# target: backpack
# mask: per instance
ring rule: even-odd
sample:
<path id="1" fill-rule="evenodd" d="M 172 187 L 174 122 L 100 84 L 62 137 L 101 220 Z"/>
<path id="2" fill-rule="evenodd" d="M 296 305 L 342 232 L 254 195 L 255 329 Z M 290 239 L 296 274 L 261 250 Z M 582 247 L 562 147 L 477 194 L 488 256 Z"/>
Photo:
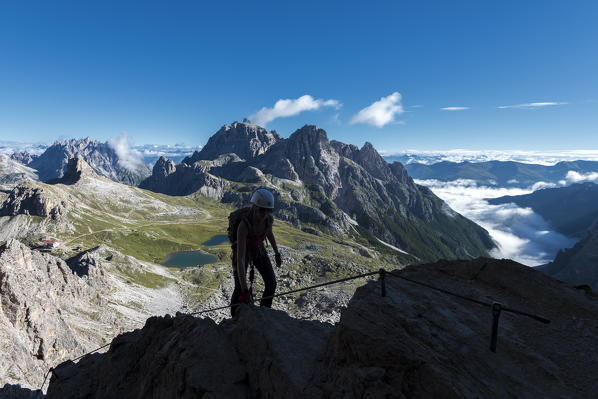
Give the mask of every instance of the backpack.
<path id="1" fill-rule="evenodd" d="M 237 239 L 237 233 L 238 227 L 241 221 L 244 220 L 246 221 L 248 228 L 249 226 L 249 215 L 250 207 L 246 207 L 234 211 L 230 213 L 228 217 L 229 225 L 227 229 L 227 233 L 229 241 L 232 244 L 236 243 Z"/>

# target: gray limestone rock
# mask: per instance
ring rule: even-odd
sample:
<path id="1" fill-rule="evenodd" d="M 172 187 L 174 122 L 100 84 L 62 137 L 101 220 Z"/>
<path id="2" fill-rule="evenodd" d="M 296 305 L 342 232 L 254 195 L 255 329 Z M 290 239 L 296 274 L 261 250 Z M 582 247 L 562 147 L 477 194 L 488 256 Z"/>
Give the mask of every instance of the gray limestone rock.
<path id="1" fill-rule="evenodd" d="M 246 398 L 246 371 L 225 331 L 219 327 L 210 319 L 199 319 L 187 316 L 173 318 L 168 316 L 149 318 L 144 328 L 120 336 L 113 341 L 107 355 L 92 355 L 83 359 L 77 364 L 70 362 L 63 365 L 52 376 L 52 381 L 61 381 L 63 384 L 51 384 L 46 398 L 126 398 L 143 398 L 148 397 L 171 398 L 194 398 L 199 397 L 222 398 Z M 80 374 L 85 369 L 85 375 Z M 85 378 L 86 383 L 80 383 Z"/>
<path id="2" fill-rule="evenodd" d="M 282 138 L 274 131 L 269 131 L 259 126 L 246 123 L 241 123 L 235 122 L 230 125 L 225 125 L 209 139 L 207 144 L 200 151 L 195 153 L 190 157 L 184 159 L 182 163 L 191 164 L 199 160 L 213 160 L 226 153 L 233 153 L 245 160 L 254 158 L 266 152 L 272 146 Z"/>
<path id="3" fill-rule="evenodd" d="M 15 151 L 10 156 L 10 158 L 24 165 L 28 165 L 34 160 L 38 158 L 38 155 L 28 153 L 27 151 Z"/>
<path id="4" fill-rule="evenodd" d="M 500 320 L 497 353 L 489 352 L 489 335 L 492 317 L 488 308 L 387 275 L 387 298 L 380 298 L 380 285 L 372 283 L 358 289 L 342 316 L 329 345 L 325 361 L 324 396 L 330 398 L 363 397 L 423 398 L 438 397 L 453 398 L 514 397 L 520 398 L 559 397 L 583 398 L 598 389 L 597 348 L 591 343 L 595 338 L 589 331 L 598 325 L 595 315 L 598 310 L 598 302 L 531 269 L 511 261 L 498 261 L 483 258 L 468 262 L 446 262 L 408 267 L 400 275 L 485 302 L 500 301 L 503 305 L 548 317 L 552 321 L 547 326 L 532 319 L 503 311 Z"/>
<path id="5" fill-rule="evenodd" d="M 68 159 L 66 166 L 61 177 L 50 179 L 46 182 L 49 184 L 59 184 L 72 185 L 77 183 L 83 178 L 100 178 L 85 161 L 81 155 L 76 155 Z"/>
<path id="6" fill-rule="evenodd" d="M 0 388 L 0 398 L 5 399 L 37 399 L 45 397 L 41 390 L 34 390 L 22 387 L 18 384 L 13 385 L 11 384 L 7 384 Z"/>
<path id="7" fill-rule="evenodd" d="M 252 183 L 256 183 L 265 181 L 264 174 L 260 170 L 254 167 L 248 166 L 250 167 L 245 168 L 242 173 L 238 176 L 237 180 L 241 182 Z"/>
<path id="8" fill-rule="evenodd" d="M 154 174 L 143 182 L 140 187 L 172 195 L 186 195 L 198 191 L 223 202 L 246 207 L 246 193 L 263 186 L 273 190 L 277 199 L 276 216 L 295 225 L 314 224 L 334 234 L 345 234 L 356 229 L 358 233 L 377 243 L 376 237 L 423 260 L 484 256 L 495 244 L 485 230 L 455 212 L 427 188 L 416 185 L 399 162 L 388 164 L 368 142 L 360 150 L 356 146 L 328 140 L 326 132 L 316 126 L 306 125 L 285 139 L 254 125 L 242 123 L 224 127 L 214 135 L 202 150 L 175 166 L 169 165 L 168 173 L 164 173 L 163 160 L 156 164 Z"/>
<path id="9" fill-rule="evenodd" d="M 220 323 L 184 315 L 149 319 L 144 328 L 118 337 L 106 354 L 85 356 L 78 364 L 65 363 L 52 375 L 47 398 L 71 397 L 81 398 L 159 397 L 163 398 L 192 397 L 311 398 L 385 397 L 392 398 L 478 398 L 482 397 L 553 398 L 562 397 L 581 398 L 592 397 L 598 389 L 598 349 L 594 332 L 598 327 L 598 303 L 595 297 L 573 289 L 534 270 L 511 261 L 480 258 L 472 261 L 447 261 L 409 267 L 395 274 L 484 302 L 498 301 L 508 307 L 547 317 L 551 324 L 542 324 L 532 318 L 503 311 L 499 323 L 497 353 L 489 351 L 491 315 L 488 307 L 389 275 L 386 279 L 386 297 L 381 297 L 380 282 L 371 281 L 356 290 L 336 325 L 295 319 L 279 311 L 242 305 L 237 317 Z M 316 291 L 303 294 L 299 301 L 312 301 L 306 298 Z"/>
<path id="10" fill-rule="evenodd" d="M 11 187 L 28 180 L 36 180 L 38 179 L 36 171 L 18 160 L 18 157 L 8 156 L 4 154 L 0 153 L 0 185 L 5 185 Z"/>
<path id="11" fill-rule="evenodd" d="M 60 309 L 60 303 L 66 301 L 72 305 L 90 301 L 90 293 L 85 284 L 74 275 L 65 262 L 47 255 L 32 251 L 15 240 L 10 240 L 0 248 L 0 341 L 2 357 L 0 369 L 0 385 L 4 385 L 7 375 L 11 380 L 26 382 L 33 385 L 40 384 L 46 370 L 53 365 L 68 358 L 72 354 L 82 354 L 85 346 L 68 324 Z"/>
<path id="12" fill-rule="evenodd" d="M 51 146 L 47 148 L 45 152 L 28 165 L 38 171 L 40 180 L 45 181 L 62 177 L 69 159 L 76 156 L 81 156 L 94 172 L 109 179 L 131 185 L 136 185 L 151 174 L 150 168 L 134 156 L 129 154 L 126 159 L 121 157 L 113 145 L 92 140 L 89 137 L 85 139 L 73 139 L 62 142 L 58 141 Z M 127 155 L 121 152 L 121 156 Z"/>
<path id="13" fill-rule="evenodd" d="M 579 241 L 571 248 L 559 251 L 553 262 L 537 268 L 552 277 L 563 281 L 572 285 L 586 285 L 590 286 L 592 290 L 598 292 L 598 219 L 596 219 L 583 238 Z"/>
<path id="14" fill-rule="evenodd" d="M 19 185 L 12 190 L 9 196 L 3 203 L 0 208 L 0 216 L 14 216 L 20 214 L 45 217 L 49 217 L 56 219 L 66 214 L 68 208 L 66 203 L 55 196 L 50 192 L 41 188 L 33 188 L 26 185 Z"/>
<path id="15" fill-rule="evenodd" d="M 124 282 L 120 272 L 125 271 L 130 275 L 137 273 L 158 272 L 105 246 L 100 246 L 86 251 L 67 262 L 52 255 L 31 250 L 16 240 L 10 240 L 0 247 L 0 386 L 18 383 L 25 388 L 39 388 L 47 371 L 58 364 L 101 346 L 119 333 L 139 326 L 151 315 L 181 309 L 181 296 L 170 288 L 164 288 L 157 291 Z"/>

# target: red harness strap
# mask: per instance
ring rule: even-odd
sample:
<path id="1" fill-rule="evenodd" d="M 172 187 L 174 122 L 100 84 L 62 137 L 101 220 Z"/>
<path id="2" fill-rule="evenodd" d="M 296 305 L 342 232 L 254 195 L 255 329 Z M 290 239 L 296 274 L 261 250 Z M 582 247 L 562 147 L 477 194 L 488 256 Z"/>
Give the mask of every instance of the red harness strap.
<path id="1" fill-rule="evenodd" d="M 264 232 L 258 235 L 251 236 L 247 236 L 246 241 L 246 246 L 247 248 L 256 249 L 259 245 L 266 237 L 267 236 L 267 232 L 265 230 Z"/>

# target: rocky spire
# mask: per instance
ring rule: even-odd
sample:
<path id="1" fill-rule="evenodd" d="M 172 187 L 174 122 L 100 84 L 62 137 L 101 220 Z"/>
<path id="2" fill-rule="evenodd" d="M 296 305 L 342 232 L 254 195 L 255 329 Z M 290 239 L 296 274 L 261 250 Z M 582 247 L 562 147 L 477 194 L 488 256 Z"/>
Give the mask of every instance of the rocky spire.
<path id="1" fill-rule="evenodd" d="M 199 160 L 212 160 L 217 159 L 221 154 L 234 153 L 242 159 L 252 159 L 264 153 L 277 142 L 283 139 L 274 131 L 269 131 L 259 126 L 248 123 L 243 123 L 235 122 L 230 125 L 225 125 L 209 139 L 207 144 L 199 152 L 195 152 L 191 157 L 184 158 L 183 163 L 192 164 Z"/>
<path id="2" fill-rule="evenodd" d="M 76 154 L 76 156 L 69 158 L 62 177 L 57 179 L 53 179 L 47 182 L 50 184 L 62 184 L 71 185 L 76 183 L 80 181 L 83 177 L 100 178 L 89 166 L 85 161 L 82 156 Z"/>

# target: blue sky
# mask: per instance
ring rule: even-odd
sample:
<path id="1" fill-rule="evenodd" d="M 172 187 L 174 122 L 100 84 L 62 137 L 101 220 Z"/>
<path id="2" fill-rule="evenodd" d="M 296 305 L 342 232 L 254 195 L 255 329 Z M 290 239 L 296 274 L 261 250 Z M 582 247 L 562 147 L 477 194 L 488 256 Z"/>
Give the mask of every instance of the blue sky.
<path id="1" fill-rule="evenodd" d="M 286 137 L 306 122 L 325 128 L 330 138 L 360 145 L 369 140 L 380 151 L 464 149 L 493 150 L 551 150 L 598 149 L 598 1 L 511 1 L 431 2 L 427 1 L 307 2 L 228 2 L 224 5 L 205 5 L 198 1 L 154 2 L 29 2 L 2 2 L 0 6 L 0 140 L 52 142 L 56 139 L 89 136 L 103 141 L 126 132 L 133 143 L 202 145 L 221 125 L 252 116 Z M 279 100 L 290 99 L 271 110 Z"/>

